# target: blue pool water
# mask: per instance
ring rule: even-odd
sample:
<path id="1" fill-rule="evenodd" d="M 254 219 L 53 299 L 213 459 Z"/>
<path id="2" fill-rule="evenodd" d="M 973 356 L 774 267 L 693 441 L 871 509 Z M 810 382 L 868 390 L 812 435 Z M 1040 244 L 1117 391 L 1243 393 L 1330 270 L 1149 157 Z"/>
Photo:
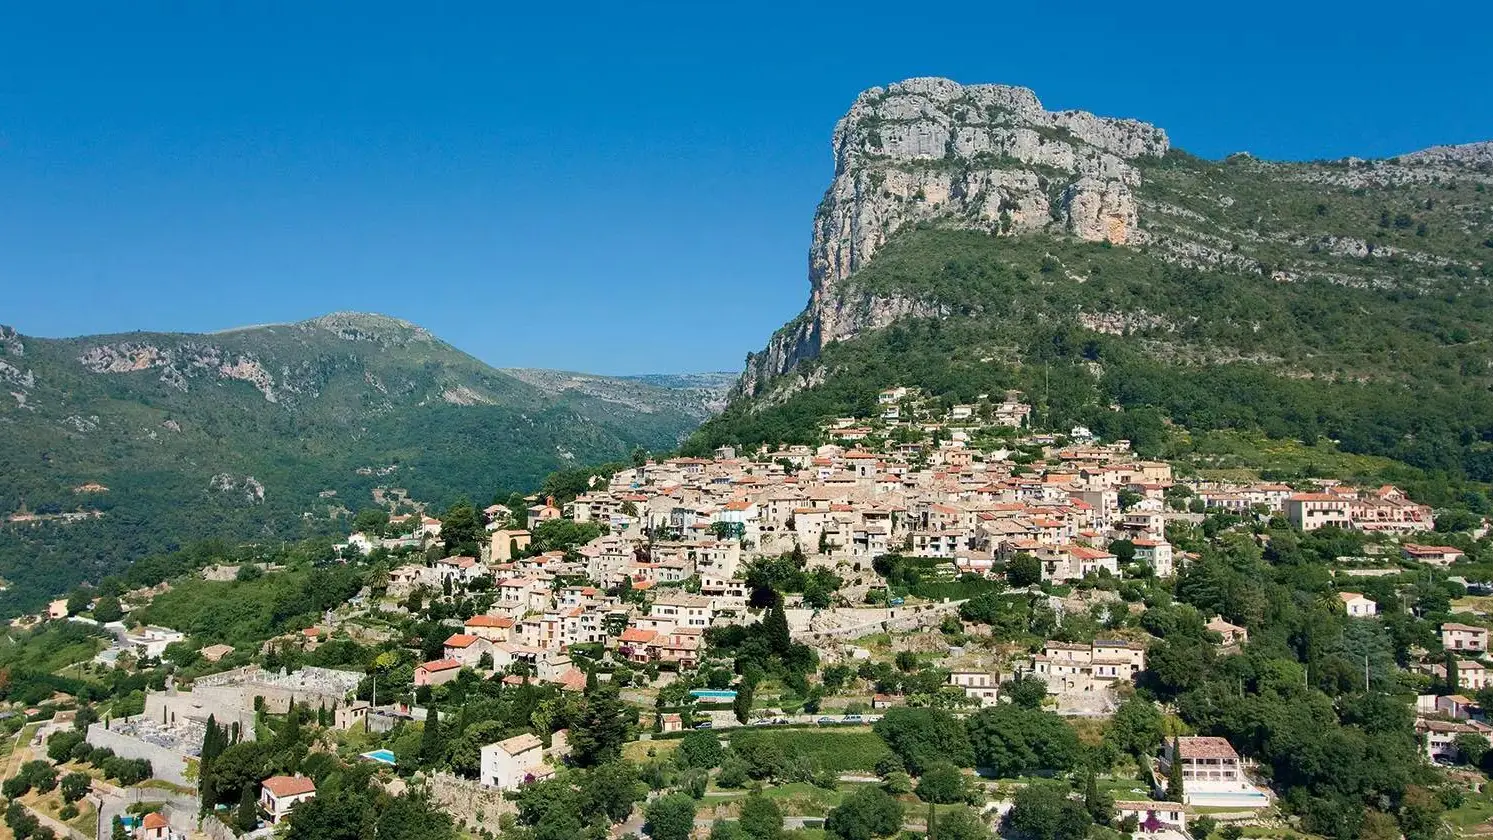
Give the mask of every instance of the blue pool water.
<path id="1" fill-rule="evenodd" d="M 1265 807 L 1269 805 L 1269 797 L 1258 791 L 1190 791 L 1185 794 L 1189 804 L 1209 806 L 1257 807 Z"/>
<path id="2" fill-rule="evenodd" d="M 737 695 L 737 691 L 731 690 L 695 689 L 689 693 L 699 699 L 730 701 L 734 701 Z"/>
<path id="3" fill-rule="evenodd" d="M 366 753 L 362 754 L 362 757 L 385 764 L 392 765 L 396 765 L 396 758 L 394 753 L 387 749 L 379 749 Z"/>

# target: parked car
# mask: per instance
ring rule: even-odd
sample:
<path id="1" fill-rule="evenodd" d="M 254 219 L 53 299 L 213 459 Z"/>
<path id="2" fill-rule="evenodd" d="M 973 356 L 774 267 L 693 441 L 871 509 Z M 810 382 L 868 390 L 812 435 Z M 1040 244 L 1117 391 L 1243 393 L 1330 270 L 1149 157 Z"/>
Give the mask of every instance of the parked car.
<path id="1" fill-rule="evenodd" d="M 842 722 L 847 723 L 859 723 L 863 722 L 863 716 L 859 714 L 848 714 L 843 716 Z"/>
<path id="2" fill-rule="evenodd" d="M 708 720 L 695 724 L 694 729 L 698 730 L 709 729 L 713 728 L 713 721 Z"/>
<path id="3" fill-rule="evenodd" d="M 838 723 L 840 721 L 834 717 L 826 716 L 822 716 L 817 719 L 817 723 L 820 725 L 825 725 Z"/>

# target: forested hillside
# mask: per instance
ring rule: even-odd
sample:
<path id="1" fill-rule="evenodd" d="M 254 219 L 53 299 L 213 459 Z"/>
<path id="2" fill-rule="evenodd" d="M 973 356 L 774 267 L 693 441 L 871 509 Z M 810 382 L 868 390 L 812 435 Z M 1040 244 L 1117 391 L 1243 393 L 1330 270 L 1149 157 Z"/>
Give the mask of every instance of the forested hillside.
<path id="1" fill-rule="evenodd" d="M 0 411 L 0 517 L 0 573 L 10 588 L 0 596 L 0 609 L 28 608 L 84 579 L 94 581 L 139 557 L 197 539 L 272 540 L 346 531 L 337 517 L 371 505 L 373 488 L 403 488 L 412 499 L 444 506 L 461 495 L 485 501 L 496 488 L 531 488 L 556 468 L 623 458 L 637 448 L 671 449 L 709 410 L 697 393 L 683 394 L 643 382 L 590 377 L 615 393 L 540 388 L 483 364 L 410 324 L 379 316 L 343 313 L 310 321 L 205 335 L 139 333 L 60 340 L 30 338 L 6 329 L 0 344 L 0 376 L 10 393 Z"/>

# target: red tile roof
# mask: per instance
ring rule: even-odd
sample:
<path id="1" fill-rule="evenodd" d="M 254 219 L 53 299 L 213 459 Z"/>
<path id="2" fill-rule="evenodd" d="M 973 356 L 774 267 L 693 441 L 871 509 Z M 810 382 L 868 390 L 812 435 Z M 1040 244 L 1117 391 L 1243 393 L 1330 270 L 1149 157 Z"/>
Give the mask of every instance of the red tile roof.
<path id="1" fill-rule="evenodd" d="M 444 671 L 454 669 L 458 669 L 462 666 L 459 661 L 452 659 L 441 659 L 425 663 L 419 667 L 428 673 Z"/>
<path id="2" fill-rule="evenodd" d="M 264 780 L 263 787 L 278 798 L 316 792 L 314 781 L 308 777 L 296 776 L 275 776 Z"/>
<path id="3" fill-rule="evenodd" d="M 470 618 L 465 621 L 464 627 L 509 628 L 515 624 L 512 618 L 484 615 L 478 615 Z"/>
<path id="4" fill-rule="evenodd" d="M 1221 737 L 1201 736 L 1178 738 L 1178 747 L 1182 758 L 1187 759 L 1197 758 L 1212 759 L 1238 759 L 1237 753 L 1227 740 Z"/>

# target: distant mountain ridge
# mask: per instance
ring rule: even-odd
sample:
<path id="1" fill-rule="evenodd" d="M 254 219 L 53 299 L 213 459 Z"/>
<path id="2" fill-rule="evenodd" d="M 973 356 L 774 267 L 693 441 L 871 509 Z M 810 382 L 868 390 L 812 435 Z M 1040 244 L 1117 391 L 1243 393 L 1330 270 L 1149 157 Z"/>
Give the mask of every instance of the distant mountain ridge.
<path id="1" fill-rule="evenodd" d="M 668 409 L 699 418 L 701 422 L 723 409 L 729 393 L 740 375 L 732 372 L 714 372 L 683 374 L 647 374 L 623 376 L 602 376 L 591 374 L 543 369 L 505 368 L 500 371 L 556 396 L 571 392 L 592 396 L 605 401 L 627 405 L 648 413 Z"/>
<path id="2" fill-rule="evenodd" d="M 416 499 L 443 505 L 463 495 L 482 502 L 496 489 L 529 489 L 555 468 L 627 457 L 635 448 L 671 449 L 719 405 L 721 392 L 707 387 L 669 388 L 640 379 L 492 368 L 408 321 L 370 313 L 338 312 L 300 322 L 262 325 L 201 334 L 141 332 L 59 339 L 34 338 L 0 326 L 0 500 L 0 516 L 22 520 L 0 525 L 0 576 L 13 584 L 0 606 L 27 604 L 80 580 L 93 580 L 136 557 L 196 537 L 216 536 L 231 540 L 293 537 L 331 529 L 332 517 L 370 504 L 374 486 L 404 487 Z M 62 519 L 61 514 L 80 511 L 103 515 Z M 77 491 L 88 484 L 108 490 Z"/>

